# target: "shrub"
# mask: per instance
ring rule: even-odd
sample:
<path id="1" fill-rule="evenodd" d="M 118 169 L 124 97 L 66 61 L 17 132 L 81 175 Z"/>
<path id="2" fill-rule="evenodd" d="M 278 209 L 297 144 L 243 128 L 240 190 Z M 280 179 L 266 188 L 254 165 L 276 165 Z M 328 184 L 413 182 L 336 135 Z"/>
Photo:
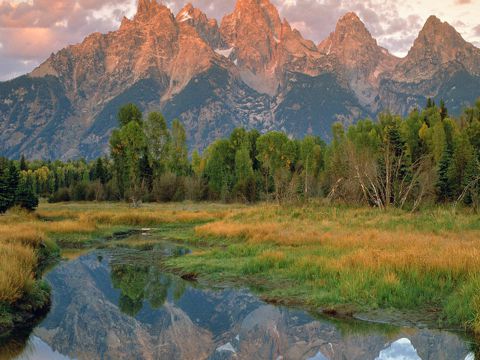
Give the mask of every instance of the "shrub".
<path id="1" fill-rule="evenodd" d="M 160 178 L 154 180 L 153 185 L 153 196 L 155 200 L 160 202 L 181 201 L 185 199 L 185 183 L 184 178 L 177 175 L 171 172 L 167 172 L 159 177 Z"/>
<path id="2" fill-rule="evenodd" d="M 72 199 L 71 198 L 70 192 L 68 188 L 61 188 L 55 192 L 49 199 L 48 201 L 49 203 L 68 202 Z"/>

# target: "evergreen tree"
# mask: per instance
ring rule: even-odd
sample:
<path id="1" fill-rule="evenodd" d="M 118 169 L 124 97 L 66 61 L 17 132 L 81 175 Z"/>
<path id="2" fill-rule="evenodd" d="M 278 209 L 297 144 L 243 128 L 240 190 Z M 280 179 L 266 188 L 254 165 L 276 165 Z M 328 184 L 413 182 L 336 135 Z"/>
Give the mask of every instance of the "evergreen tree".
<path id="1" fill-rule="evenodd" d="M 15 202 L 15 197 L 19 183 L 19 172 L 13 161 L 10 161 L 10 164 L 8 172 L 8 189 L 9 203 L 9 207 L 10 207 L 14 206 Z"/>
<path id="2" fill-rule="evenodd" d="M 475 169 L 476 158 L 473 146 L 469 142 L 468 138 L 465 134 L 461 134 L 456 137 L 454 150 L 452 156 L 452 160 L 449 169 L 448 174 L 453 194 L 456 198 L 461 195 L 462 191 L 467 185 L 472 176 L 471 169 Z"/>
<path id="3" fill-rule="evenodd" d="M 31 176 L 23 176 L 19 183 L 19 186 L 16 193 L 16 204 L 25 209 L 30 211 L 34 211 L 38 207 L 39 201 L 38 197 L 35 191 L 34 186 L 33 180 Z"/>
<path id="4" fill-rule="evenodd" d="M 442 121 L 448 117 L 448 111 L 445 105 L 445 103 L 443 99 L 440 102 L 440 115 Z"/>
<path id="5" fill-rule="evenodd" d="M 25 156 L 22 154 L 20 162 L 20 171 L 27 171 L 28 169 L 28 167 Z"/>
<path id="6" fill-rule="evenodd" d="M 410 166 L 411 162 L 408 154 L 406 150 L 406 144 L 401 135 L 398 121 L 396 121 L 391 125 L 387 126 L 385 130 L 385 142 L 383 150 L 384 154 L 381 166 L 385 173 L 384 177 L 386 186 L 385 199 L 385 206 L 387 207 L 391 204 L 399 204 L 400 198 L 401 187 L 407 180 L 410 174 Z"/>
<path id="7" fill-rule="evenodd" d="M 8 210 L 11 205 L 11 196 L 9 186 L 8 165 L 8 161 L 2 157 L 0 160 L 0 213 L 4 213 Z"/>
<path id="8" fill-rule="evenodd" d="M 429 97 L 428 99 L 427 97 L 426 109 L 429 109 L 435 107 L 435 102 Z"/>
<path id="9" fill-rule="evenodd" d="M 449 171 L 452 161 L 453 156 L 451 147 L 446 146 L 443 154 L 441 158 L 438 166 L 437 175 L 437 184 L 436 182 L 437 197 L 439 201 L 444 202 L 450 200 L 452 196 L 452 187 L 450 182 Z"/>
<path id="10" fill-rule="evenodd" d="M 103 158 L 98 158 L 95 163 L 94 172 L 94 179 L 92 180 L 99 180 L 102 185 L 105 185 L 108 181 L 108 175 L 107 170 L 102 159 Z"/>

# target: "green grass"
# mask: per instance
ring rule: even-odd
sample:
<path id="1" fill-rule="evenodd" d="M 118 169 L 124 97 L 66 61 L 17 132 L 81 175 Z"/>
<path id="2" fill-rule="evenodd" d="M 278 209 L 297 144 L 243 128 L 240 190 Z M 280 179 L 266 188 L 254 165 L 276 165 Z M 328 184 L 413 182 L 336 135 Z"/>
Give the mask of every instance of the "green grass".
<path id="1" fill-rule="evenodd" d="M 115 233 L 145 227 L 151 228 L 156 239 L 172 239 L 189 245 L 194 250 L 191 255 L 169 259 L 167 266 L 184 273 L 195 273 L 211 284 L 233 284 L 252 287 L 261 297 L 280 303 L 301 305 L 318 312 L 335 309 L 341 313 L 368 312 L 379 309 L 423 312 L 427 318 L 435 318 L 438 325 L 461 326 L 480 334 L 480 218 L 465 208 L 455 212 L 449 207 L 426 208 L 414 214 L 396 209 L 384 212 L 375 209 L 340 206 L 325 206 L 315 203 L 299 206 L 278 206 L 263 204 L 250 207 L 212 204 L 148 204 L 140 209 L 130 209 L 127 204 L 103 203 L 73 203 L 69 204 L 42 204 L 36 217 L 23 218 L 16 214 L 5 227 L 10 227 L 13 222 L 36 242 L 76 249 L 112 244 L 131 246 L 126 240 L 111 238 Z M 148 239 L 138 238 L 148 248 Z M 18 241 L 25 241 L 26 237 L 18 237 Z M 25 231 L 32 227 L 36 231 Z"/>
<path id="2" fill-rule="evenodd" d="M 341 311 L 369 312 L 379 309 L 394 309 L 417 314 L 422 311 L 426 318 L 435 319 L 437 326 L 462 327 L 480 334 L 480 260 L 476 254 L 480 254 L 480 218 L 466 209 L 454 213 L 450 208 L 431 208 L 415 214 L 394 210 L 385 213 L 374 209 L 318 206 L 314 204 L 303 207 L 291 207 L 261 206 L 239 212 L 225 219 L 197 228 L 196 237 L 190 243 L 196 248 L 192 255 L 168 260 L 168 265 L 187 273 L 197 273 L 207 282 L 224 282 L 253 287 L 261 297 L 284 303 L 301 304 L 315 311 L 337 309 Z"/>

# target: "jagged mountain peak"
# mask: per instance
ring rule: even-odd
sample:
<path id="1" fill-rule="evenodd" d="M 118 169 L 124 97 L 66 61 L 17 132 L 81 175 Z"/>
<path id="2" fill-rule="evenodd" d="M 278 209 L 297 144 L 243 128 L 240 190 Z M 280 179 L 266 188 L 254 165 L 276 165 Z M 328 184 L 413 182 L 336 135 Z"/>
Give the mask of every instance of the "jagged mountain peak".
<path id="1" fill-rule="evenodd" d="M 361 23 L 363 26 L 363 23 L 358 15 L 354 12 L 348 12 L 345 14 L 338 20 L 337 25 L 340 24 L 359 23 Z"/>
<path id="2" fill-rule="evenodd" d="M 355 12 L 349 12 L 339 19 L 336 26 L 335 31 L 330 34 L 328 38 L 321 42 L 318 46 L 319 51 L 325 55 L 337 58 L 341 64 L 349 68 L 354 68 L 367 66 L 371 69 L 375 69 L 379 62 L 388 62 L 390 67 L 395 62 L 395 58 L 385 49 L 379 46 L 365 25 Z"/>
<path id="3" fill-rule="evenodd" d="M 156 14 L 162 10 L 167 9 L 165 6 L 158 3 L 157 0 L 138 0 L 137 11 L 136 15 L 135 16 L 136 19 L 144 19 L 149 18 L 156 15 Z"/>
<path id="4" fill-rule="evenodd" d="M 355 12 L 349 12 L 339 19 L 336 26 L 335 31 L 331 33 L 329 37 L 319 44 L 319 48 L 322 53 L 330 54 L 333 51 L 341 49 L 342 51 L 349 48 L 354 48 L 359 49 L 367 47 L 373 48 L 377 48 L 377 43 L 365 25 Z"/>
<path id="5" fill-rule="evenodd" d="M 214 19 L 209 19 L 206 14 L 199 9 L 194 7 L 191 3 L 187 3 L 178 13 L 176 16 L 176 23 L 181 26 L 188 25 L 194 27 L 199 36 L 213 49 L 215 49 L 223 47 L 223 43 L 220 34 L 217 21 Z"/>
<path id="6" fill-rule="evenodd" d="M 434 74 L 450 65 L 457 69 L 463 69 L 474 75 L 480 75 L 480 50 L 464 40 L 460 33 L 459 34 L 453 26 L 446 22 L 442 22 L 438 17 L 432 15 L 427 20 L 425 24 L 407 55 L 401 62 L 397 68 L 395 74 L 395 79 L 401 81 L 405 80 L 418 82 L 420 80 L 429 78 Z"/>
<path id="7" fill-rule="evenodd" d="M 268 0 L 238 0 L 235 6 L 233 13 L 225 16 L 222 21 L 222 27 L 226 28 L 230 26 L 239 27 L 248 27 L 252 25 L 256 27 L 256 29 L 251 29 L 259 32 L 263 32 L 267 31 L 267 35 L 272 33 L 278 36 L 281 31 L 281 20 L 277 8 Z"/>
<path id="8" fill-rule="evenodd" d="M 427 20 L 418 37 L 413 46 L 413 50 L 416 47 L 435 47 L 439 48 L 450 47 L 456 47 L 469 45 L 456 30 L 453 26 L 446 22 L 442 22 L 440 19 L 433 15 L 432 14 Z"/>
<path id="9" fill-rule="evenodd" d="M 206 16 L 201 10 L 194 7 L 192 3 L 187 3 L 178 13 L 176 16 L 177 22 L 183 22 L 191 20 L 197 20 L 200 18 L 206 18 Z"/>

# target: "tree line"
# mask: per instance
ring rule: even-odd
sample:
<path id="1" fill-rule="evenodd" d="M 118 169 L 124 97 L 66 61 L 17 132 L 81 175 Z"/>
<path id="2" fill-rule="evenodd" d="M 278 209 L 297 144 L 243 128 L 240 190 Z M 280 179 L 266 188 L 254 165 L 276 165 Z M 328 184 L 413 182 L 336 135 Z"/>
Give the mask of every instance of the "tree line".
<path id="1" fill-rule="evenodd" d="M 315 136 L 293 139 L 283 132 L 274 131 L 261 134 L 256 130 L 235 129 L 228 138 L 216 140 L 201 153 L 194 151 L 189 158 L 186 131 L 180 121 L 174 120 L 169 128 L 164 117 L 159 112 L 151 112 L 145 117 L 136 105 L 128 104 L 121 108 L 118 114 L 119 127 L 110 136 L 110 156 L 88 162 L 81 160 L 47 162 L 43 161 L 1 161 L 1 193 L 16 180 L 8 180 L 9 174 L 18 170 L 21 187 L 27 187 L 31 193 L 46 197 L 52 202 L 67 201 L 128 201 L 137 207 L 141 202 L 192 201 L 254 202 L 259 201 L 302 201 L 309 198 L 318 197 L 348 204 L 366 204 L 384 209 L 392 207 L 415 209 L 424 204 L 447 203 L 460 203 L 480 209 L 480 100 L 457 118 L 450 117 L 443 101 L 438 106 L 430 98 L 424 108 L 414 110 L 406 117 L 383 113 L 375 120 L 363 119 L 348 127 L 338 123 L 334 124 L 332 141 L 328 144 Z"/>
<path id="2" fill-rule="evenodd" d="M 21 207 L 30 211 L 34 210 L 38 206 L 39 200 L 34 186 L 35 182 L 31 174 L 27 169 L 27 165 L 24 157 L 18 164 L 15 162 L 4 158 L 0 158 L 0 214 L 5 212 L 12 207 L 17 206 Z"/>

